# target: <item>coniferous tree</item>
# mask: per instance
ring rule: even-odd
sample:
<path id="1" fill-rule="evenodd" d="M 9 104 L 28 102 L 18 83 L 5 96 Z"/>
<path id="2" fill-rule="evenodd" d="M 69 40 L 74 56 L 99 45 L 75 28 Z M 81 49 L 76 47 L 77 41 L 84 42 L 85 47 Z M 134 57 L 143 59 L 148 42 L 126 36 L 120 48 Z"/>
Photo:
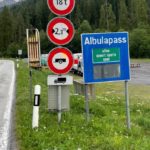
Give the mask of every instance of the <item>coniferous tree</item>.
<path id="1" fill-rule="evenodd" d="M 146 2 L 146 0 L 138 0 L 137 15 L 138 13 L 138 25 L 147 25 L 148 23 L 148 8 Z"/>
<path id="2" fill-rule="evenodd" d="M 26 30 L 25 26 L 24 19 L 21 14 L 18 14 L 16 18 L 17 24 L 16 25 L 16 29 L 17 41 L 19 42 L 23 42 L 23 41 L 25 34 L 25 28 Z"/>
<path id="3" fill-rule="evenodd" d="M 128 14 L 126 4 L 124 0 L 120 0 L 119 3 L 120 1 L 119 6 L 119 28 L 122 28 L 127 30 L 128 28 L 128 22 L 129 18 L 128 20 Z"/>
<path id="4" fill-rule="evenodd" d="M 76 4 L 76 6 L 74 10 L 74 11 L 75 12 L 70 14 L 70 18 L 72 21 L 76 29 L 77 28 L 80 26 L 81 21 L 83 17 L 81 11 L 80 4 Z"/>
<path id="5" fill-rule="evenodd" d="M 148 23 L 148 8 L 146 4 L 146 0 L 131 0 L 131 13 L 130 11 L 131 18 L 130 18 L 133 25 L 133 28 L 143 25 L 147 25 Z"/>
<path id="6" fill-rule="evenodd" d="M 0 20 L 0 55 L 6 55 L 8 45 L 11 43 L 12 37 L 12 21 L 10 12 L 8 8 L 6 7 L 5 6 L 2 12 L 1 11 Z"/>
<path id="7" fill-rule="evenodd" d="M 79 27 L 78 32 L 79 34 L 84 33 L 88 33 L 92 32 L 92 30 L 91 26 L 87 20 L 83 20 L 83 21 Z"/>
<path id="8" fill-rule="evenodd" d="M 116 18 L 112 9 L 112 5 L 109 3 L 105 4 L 104 3 L 101 7 L 100 14 L 99 27 L 102 29 L 104 29 L 108 31 L 114 31 L 116 27 Z"/>

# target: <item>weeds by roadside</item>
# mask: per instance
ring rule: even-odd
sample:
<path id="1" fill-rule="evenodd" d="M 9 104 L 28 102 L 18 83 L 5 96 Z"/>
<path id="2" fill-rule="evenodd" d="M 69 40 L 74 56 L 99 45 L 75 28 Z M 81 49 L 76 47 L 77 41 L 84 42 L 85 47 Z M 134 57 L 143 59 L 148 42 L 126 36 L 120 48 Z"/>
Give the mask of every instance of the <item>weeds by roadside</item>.
<path id="1" fill-rule="evenodd" d="M 150 110 L 146 103 L 133 103 L 130 108 L 131 112 L 131 132 L 126 129 L 125 103 L 123 94 L 117 93 L 106 93 L 106 90 L 110 92 L 110 86 L 107 85 L 106 84 L 105 91 L 97 92 L 96 99 L 90 102 L 90 122 L 87 123 L 85 120 L 85 111 L 84 96 L 77 96 L 71 95 L 70 100 L 71 110 L 62 114 L 62 121 L 61 126 L 58 125 L 57 120 L 57 114 L 53 113 L 49 113 L 47 109 L 47 87 L 46 82 L 49 71 L 33 70 L 33 85 L 40 84 L 42 88 L 41 98 L 40 113 L 40 125 L 38 129 L 32 130 L 31 124 L 32 114 L 32 104 L 29 100 L 29 71 L 27 65 L 20 61 L 20 67 L 17 71 L 17 91 L 16 114 L 16 127 L 17 139 L 21 150 L 88 150 L 148 150 L 150 146 L 150 123 L 149 118 L 150 114 Z M 121 86 L 110 85 L 115 89 L 119 91 Z M 71 89 L 72 95 L 73 93 L 73 89 Z"/>

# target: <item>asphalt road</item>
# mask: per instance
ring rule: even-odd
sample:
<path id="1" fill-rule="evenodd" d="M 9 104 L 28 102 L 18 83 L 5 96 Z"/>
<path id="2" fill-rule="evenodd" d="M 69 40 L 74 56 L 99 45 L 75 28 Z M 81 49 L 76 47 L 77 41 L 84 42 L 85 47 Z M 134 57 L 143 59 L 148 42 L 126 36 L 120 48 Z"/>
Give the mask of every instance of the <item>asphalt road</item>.
<path id="1" fill-rule="evenodd" d="M 150 63 L 142 63 L 141 62 L 140 67 L 131 68 L 131 79 L 130 83 L 137 84 L 150 85 Z"/>
<path id="2" fill-rule="evenodd" d="M 10 146 L 10 144 L 13 139 L 11 132 L 12 128 L 12 117 L 13 103 L 15 99 L 15 65 L 13 61 L 5 60 L 0 60 L 0 150 L 7 150 L 11 149 Z"/>

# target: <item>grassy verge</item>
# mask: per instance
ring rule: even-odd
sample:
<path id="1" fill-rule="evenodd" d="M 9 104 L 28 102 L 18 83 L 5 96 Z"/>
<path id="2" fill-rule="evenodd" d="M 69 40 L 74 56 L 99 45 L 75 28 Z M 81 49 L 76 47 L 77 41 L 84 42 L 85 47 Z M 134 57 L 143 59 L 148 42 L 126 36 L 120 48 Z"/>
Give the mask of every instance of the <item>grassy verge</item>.
<path id="1" fill-rule="evenodd" d="M 124 96 L 123 89 L 124 87 L 122 83 L 118 83 L 96 84 L 96 99 L 90 102 L 90 121 L 88 124 L 85 120 L 84 101 L 84 96 L 73 96 L 73 87 L 71 87 L 71 96 L 70 100 L 71 104 L 71 108 L 70 112 L 66 112 L 62 114 L 62 121 L 61 126 L 58 125 L 57 120 L 57 114 L 48 112 L 47 107 L 48 100 L 47 95 L 47 84 L 46 86 L 47 75 L 51 73 L 46 70 L 39 71 L 37 70 L 33 70 L 33 85 L 40 84 L 42 88 L 40 111 L 40 125 L 38 129 L 32 130 L 31 124 L 32 120 L 32 104 L 29 99 L 29 71 L 27 65 L 20 61 L 20 67 L 17 71 L 17 91 L 16 114 L 16 130 L 17 138 L 20 150 L 123 150 L 148 150 L 150 146 L 150 122 L 149 118 L 150 114 L 150 109 L 149 104 L 150 96 L 146 93 L 150 87 L 142 86 L 144 87 L 140 87 L 130 85 L 131 97 L 130 95 L 131 105 L 131 113 L 132 127 L 131 131 L 127 131 L 126 127 L 125 106 Z"/>
<path id="2" fill-rule="evenodd" d="M 146 58 L 148 59 L 131 59 L 131 63 L 149 63 L 150 61 L 150 59 Z"/>

